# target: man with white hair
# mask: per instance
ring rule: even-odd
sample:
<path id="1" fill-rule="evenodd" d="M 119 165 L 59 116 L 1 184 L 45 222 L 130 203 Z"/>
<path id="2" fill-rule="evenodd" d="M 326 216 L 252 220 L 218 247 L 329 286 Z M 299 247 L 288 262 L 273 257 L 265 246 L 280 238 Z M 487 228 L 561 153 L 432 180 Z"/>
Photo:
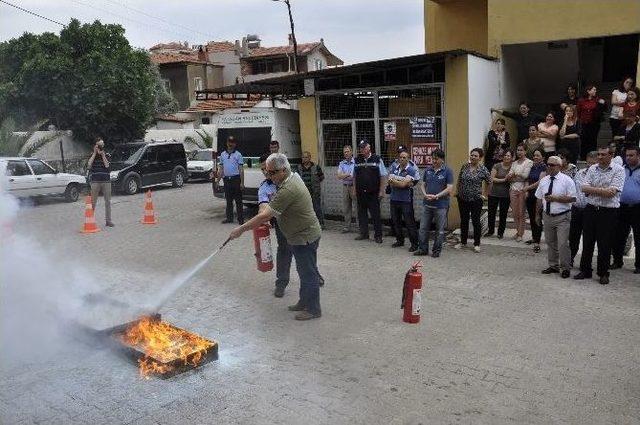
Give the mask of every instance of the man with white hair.
<path id="1" fill-rule="evenodd" d="M 570 277 L 571 261 L 571 253 L 569 245 L 569 235 L 571 219 L 571 211 L 572 203 L 576 201 L 576 191 L 575 184 L 571 178 L 565 174 L 560 172 L 562 165 L 562 159 L 558 156 L 550 156 L 547 161 L 547 175 L 539 183 L 535 193 L 537 199 L 536 220 L 540 223 L 540 211 L 543 211 L 543 218 L 545 238 L 548 248 L 548 268 L 542 271 L 543 274 L 561 273 L 563 279 Z"/>
<path id="2" fill-rule="evenodd" d="M 231 239 L 237 238 L 246 231 L 257 227 L 275 217 L 282 232 L 286 238 L 295 259 L 300 281 L 300 293 L 299 300 L 295 305 L 289 306 L 289 310 L 297 312 L 295 320 L 308 320 L 321 317 L 319 290 L 320 284 L 322 279 L 317 267 L 317 251 L 321 234 L 321 230 L 319 222 L 314 211 L 311 196 L 304 183 L 298 174 L 291 172 L 291 167 L 286 156 L 279 153 L 273 153 L 267 158 L 265 172 L 277 187 L 277 191 L 266 207 L 262 208 L 255 217 L 236 228 L 230 234 Z"/>

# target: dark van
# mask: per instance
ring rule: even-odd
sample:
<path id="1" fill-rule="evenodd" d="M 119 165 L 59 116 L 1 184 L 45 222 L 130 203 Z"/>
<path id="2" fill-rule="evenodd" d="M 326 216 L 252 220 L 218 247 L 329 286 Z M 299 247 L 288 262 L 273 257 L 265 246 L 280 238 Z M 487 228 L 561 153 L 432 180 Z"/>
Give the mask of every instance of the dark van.
<path id="1" fill-rule="evenodd" d="M 141 142 L 137 143 L 128 143 L 117 145 L 111 153 L 111 179 L 112 187 L 115 191 L 133 195 L 141 189 L 159 185 L 166 185 L 170 184 L 174 187 L 182 187 L 187 177 L 187 162 L 185 150 L 183 144 L 179 142 L 154 142 L 148 143 Z"/>

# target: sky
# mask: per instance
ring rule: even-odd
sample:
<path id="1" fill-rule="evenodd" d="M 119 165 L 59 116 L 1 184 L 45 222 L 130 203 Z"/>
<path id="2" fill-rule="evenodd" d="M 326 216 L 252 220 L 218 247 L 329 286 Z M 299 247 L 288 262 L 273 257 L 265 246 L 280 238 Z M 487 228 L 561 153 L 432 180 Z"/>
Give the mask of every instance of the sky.
<path id="1" fill-rule="evenodd" d="M 287 35 L 290 31 L 286 4 L 271 0 L 190 0 L 186 1 L 152 0 L 3 0 L 64 24 L 75 18 L 83 22 L 91 22 L 97 19 L 104 23 L 117 23 L 122 25 L 132 46 L 146 48 L 161 42 L 187 41 L 191 44 L 203 44 L 208 41 L 237 40 L 248 34 L 256 34 L 261 38 L 263 46 L 287 45 Z M 315 41 L 323 38 L 329 50 L 348 64 L 424 53 L 423 0 L 291 0 L 297 41 L 301 43 Z M 17 37 L 24 33 L 59 32 L 61 26 L 31 15 L 0 2 L 0 42 Z"/>

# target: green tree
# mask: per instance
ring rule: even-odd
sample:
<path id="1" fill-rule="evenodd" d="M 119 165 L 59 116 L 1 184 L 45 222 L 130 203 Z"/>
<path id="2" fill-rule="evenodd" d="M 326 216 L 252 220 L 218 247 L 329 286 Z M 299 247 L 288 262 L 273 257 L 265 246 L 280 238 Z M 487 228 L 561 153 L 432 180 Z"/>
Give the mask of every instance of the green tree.
<path id="1" fill-rule="evenodd" d="M 157 107 L 166 108 L 171 103 L 158 88 L 159 78 L 145 51 L 132 48 L 124 35 L 124 29 L 119 25 L 105 25 L 97 21 L 90 24 L 82 24 L 74 19 L 57 35 L 48 32 L 38 35 L 27 33 L 20 37 L 0 44 L 0 118 L 14 117 L 22 128 L 46 117 L 59 128 L 73 130 L 74 138 L 89 143 L 98 135 L 110 141 L 128 140 L 142 137 L 152 120 Z"/>

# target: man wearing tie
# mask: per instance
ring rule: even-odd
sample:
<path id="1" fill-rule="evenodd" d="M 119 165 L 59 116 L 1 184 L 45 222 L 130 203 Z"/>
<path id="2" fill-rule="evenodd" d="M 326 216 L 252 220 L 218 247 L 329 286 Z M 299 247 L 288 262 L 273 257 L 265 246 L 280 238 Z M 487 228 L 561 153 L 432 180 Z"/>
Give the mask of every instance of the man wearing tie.
<path id="1" fill-rule="evenodd" d="M 560 172 L 562 161 L 559 156 L 550 156 L 547 161 L 547 175 L 541 180 L 535 193 L 537 200 L 537 214 L 536 221 L 540 221 L 540 211 L 543 211 L 543 218 L 545 239 L 548 247 L 548 268 L 542 271 L 543 274 L 561 273 L 562 279 L 570 277 L 571 255 L 569 244 L 569 234 L 571 218 L 571 204 L 576 201 L 576 191 L 574 182 L 570 177 Z"/>

